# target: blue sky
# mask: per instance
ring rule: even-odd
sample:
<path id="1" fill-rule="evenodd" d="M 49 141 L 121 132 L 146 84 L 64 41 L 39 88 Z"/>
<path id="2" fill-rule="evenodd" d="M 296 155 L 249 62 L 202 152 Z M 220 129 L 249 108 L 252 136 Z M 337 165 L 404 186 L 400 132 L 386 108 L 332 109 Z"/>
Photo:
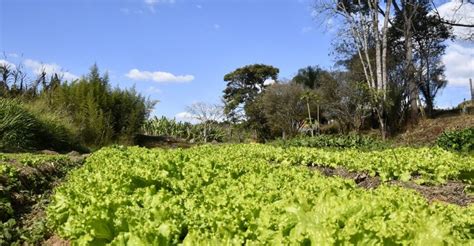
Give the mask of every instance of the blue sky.
<path id="1" fill-rule="evenodd" d="M 280 68 L 280 78 L 291 78 L 299 68 L 309 65 L 317 65 L 330 69 L 334 61 L 330 55 L 333 36 L 335 31 L 319 26 L 311 15 L 311 0 L 154 0 L 41 0 L 0 0 L 0 51 L 6 52 L 8 61 L 14 63 L 25 62 L 27 68 L 34 70 L 40 64 L 67 71 L 69 77 L 84 75 L 93 63 L 97 63 L 102 71 L 109 71 L 112 83 L 124 87 L 135 85 L 138 90 L 151 98 L 160 100 L 154 114 L 172 117 L 185 110 L 186 106 L 198 101 L 214 103 L 219 101 L 225 86 L 223 75 L 241 66 L 256 63 L 264 63 Z M 466 86 L 455 85 L 444 91 L 438 101 L 440 106 L 453 106 L 469 96 Z M 459 45 L 462 49 L 457 51 L 463 56 L 463 49 L 473 50 L 472 43 Z"/>

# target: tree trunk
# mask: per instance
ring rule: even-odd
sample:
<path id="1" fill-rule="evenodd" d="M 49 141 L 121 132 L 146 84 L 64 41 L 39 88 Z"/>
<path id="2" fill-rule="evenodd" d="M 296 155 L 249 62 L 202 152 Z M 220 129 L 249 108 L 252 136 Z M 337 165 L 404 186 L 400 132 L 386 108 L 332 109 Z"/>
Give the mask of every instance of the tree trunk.
<path id="1" fill-rule="evenodd" d="M 383 98 L 385 101 L 386 97 L 386 92 L 388 83 L 387 66 L 387 52 L 388 46 L 387 48 L 388 37 L 387 39 L 388 33 L 388 29 L 389 19 L 391 7 L 392 0 L 387 0 L 386 2 L 386 6 L 384 22 L 382 30 L 382 80 L 382 84 Z"/>
<path id="2" fill-rule="evenodd" d="M 415 4 L 416 4 L 413 0 L 409 0 L 405 5 L 404 12 L 404 29 L 406 57 L 405 58 L 405 73 L 406 79 L 408 86 L 409 91 L 410 113 L 410 120 L 412 124 L 416 124 L 418 121 L 418 103 L 417 105 L 418 97 L 418 87 L 414 75 L 413 52 L 412 27 L 412 17 L 415 11 Z"/>
<path id="3" fill-rule="evenodd" d="M 378 25 L 379 25 L 378 15 L 379 15 L 378 11 L 376 11 L 376 6 L 378 6 L 378 0 L 374 0 L 374 4 L 372 13 L 373 17 L 373 26 L 375 38 L 375 50 L 376 56 L 375 60 L 376 64 L 376 81 L 375 86 L 377 90 L 377 92 L 381 90 L 383 85 L 382 78 L 382 65 L 381 44 L 381 37 Z"/>
<path id="4" fill-rule="evenodd" d="M 317 108 L 317 131 L 319 135 L 320 133 L 320 107 L 318 103 Z"/>
<path id="5" fill-rule="evenodd" d="M 314 132 L 312 120 L 311 115 L 310 107 L 308 99 L 306 100 L 308 113 L 309 118 L 309 122 L 311 131 L 311 137 L 314 137 Z"/>

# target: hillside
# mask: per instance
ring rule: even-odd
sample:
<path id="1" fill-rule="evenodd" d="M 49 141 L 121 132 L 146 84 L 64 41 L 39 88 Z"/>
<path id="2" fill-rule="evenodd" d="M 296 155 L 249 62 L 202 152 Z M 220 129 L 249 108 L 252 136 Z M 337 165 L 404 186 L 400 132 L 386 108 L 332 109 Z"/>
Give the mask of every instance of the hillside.
<path id="1" fill-rule="evenodd" d="M 420 122 L 416 127 L 409 129 L 404 133 L 397 137 L 396 136 L 395 142 L 400 143 L 414 145 L 421 145 L 432 144 L 436 141 L 437 137 L 445 131 L 474 127 L 474 115 L 458 115 L 454 116 L 450 115 L 442 116 L 433 119 L 425 119 Z"/>

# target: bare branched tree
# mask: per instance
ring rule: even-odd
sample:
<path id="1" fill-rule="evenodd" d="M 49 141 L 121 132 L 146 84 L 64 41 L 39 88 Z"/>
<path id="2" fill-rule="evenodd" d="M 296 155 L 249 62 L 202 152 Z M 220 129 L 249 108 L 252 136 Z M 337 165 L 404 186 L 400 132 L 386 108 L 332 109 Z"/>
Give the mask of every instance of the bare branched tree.
<path id="1" fill-rule="evenodd" d="M 206 143 L 208 140 L 208 132 L 210 131 L 210 127 L 215 123 L 224 120 L 224 110 L 223 106 L 216 104 L 210 104 L 202 102 L 194 103 L 186 108 L 187 112 L 192 115 L 192 118 L 196 119 L 199 123 L 203 124 L 204 128 L 203 136 Z"/>
<path id="2" fill-rule="evenodd" d="M 381 132 L 384 139 L 386 135 L 386 124 L 384 118 L 384 107 L 387 94 L 387 85 L 388 81 L 387 70 L 387 38 L 390 19 L 390 15 L 392 0 L 385 1 L 385 8 L 384 15 L 380 16 L 381 5 L 380 0 L 371 0 L 365 1 L 359 0 L 355 1 L 335 0 L 317 0 L 315 8 L 317 13 L 321 15 L 339 16 L 346 25 L 350 32 L 353 43 L 356 47 L 358 56 L 363 67 L 366 82 L 372 93 L 373 109 L 377 114 Z M 372 60 L 371 51 L 375 49 L 375 62 Z"/>

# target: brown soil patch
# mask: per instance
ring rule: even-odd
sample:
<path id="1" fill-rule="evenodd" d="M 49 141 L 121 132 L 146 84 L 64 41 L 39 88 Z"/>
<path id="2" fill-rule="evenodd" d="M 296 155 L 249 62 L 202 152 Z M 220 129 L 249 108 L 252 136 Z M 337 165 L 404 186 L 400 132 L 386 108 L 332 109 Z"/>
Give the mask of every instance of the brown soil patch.
<path id="1" fill-rule="evenodd" d="M 453 181 L 449 181 L 445 184 L 441 185 L 431 186 L 420 185 L 413 182 L 390 181 L 390 184 L 396 185 L 410 189 L 414 189 L 421 194 L 427 199 L 431 202 L 436 200 L 455 204 L 462 206 L 467 206 L 470 204 L 474 203 L 474 197 L 467 194 L 465 192 L 466 185 L 461 182 Z"/>
<path id="2" fill-rule="evenodd" d="M 404 133 L 395 138 L 395 141 L 400 144 L 417 145 L 433 144 L 439 136 L 445 131 L 457 130 L 467 128 L 474 127 L 474 115 L 451 115 L 449 116 L 440 116 L 434 119 L 425 119 L 420 121 L 419 124 L 408 130 Z"/>
<path id="3" fill-rule="evenodd" d="M 71 242 L 60 238 L 59 236 L 55 235 L 54 235 L 47 240 L 43 242 L 43 245 L 52 246 L 67 246 L 71 245 Z"/>
<path id="4" fill-rule="evenodd" d="M 466 184 L 456 181 L 448 181 L 446 184 L 429 186 L 427 185 L 420 185 L 413 182 L 404 182 L 396 180 L 387 182 L 389 184 L 399 186 L 406 188 L 415 190 L 423 196 L 430 202 L 435 201 L 435 200 L 458 205 L 461 206 L 467 206 L 474 203 L 474 197 L 465 192 Z M 328 177 L 335 176 L 353 180 L 359 186 L 366 189 L 374 189 L 381 185 L 382 183 L 379 177 L 372 177 L 365 172 L 358 172 L 348 171 L 347 169 L 340 167 L 335 168 L 322 166 L 308 166 L 311 170 L 316 170 Z"/>
<path id="5" fill-rule="evenodd" d="M 135 140 L 137 145 L 141 147 L 152 148 L 189 148 L 193 146 L 195 145 L 191 143 L 190 143 L 183 139 L 181 139 L 165 136 L 155 136 L 141 135 L 137 135 Z"/>

